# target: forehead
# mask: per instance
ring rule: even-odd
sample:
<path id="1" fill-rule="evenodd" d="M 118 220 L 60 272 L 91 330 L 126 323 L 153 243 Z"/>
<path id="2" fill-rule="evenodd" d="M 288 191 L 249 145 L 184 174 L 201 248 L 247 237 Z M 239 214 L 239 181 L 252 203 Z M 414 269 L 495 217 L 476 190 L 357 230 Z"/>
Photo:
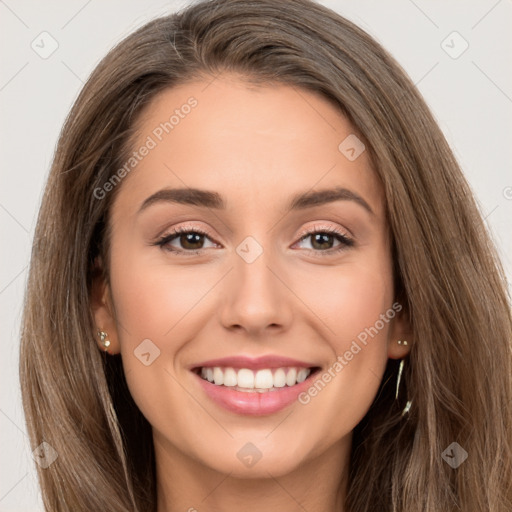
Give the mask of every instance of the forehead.
<path id="1" fill-rule="evenodd" d="M 383 205 L 381 188 L 376 175 L 372 169 L 368 155 L 350 123 L 328 100 L 317 94 L 291 85 L 277 84 L 253 86 L 235 76 L 225 75 L 212 80 L 187 83 L 164 91 L 154 98 L 137 121 L 137 136 L 131 148 L 133 164 L 122 183 L 122 190 L 116 202 L 123 208 L 140 203 L 148 196 L 163 187 L 198 188 L 217 191 L 225 197 L 230 206 L 234 200 L 245 200 L 246 207 L 285 203 L 288 196 L 316 188 L 345 187 L 365 197 L 377 213 Z"/>

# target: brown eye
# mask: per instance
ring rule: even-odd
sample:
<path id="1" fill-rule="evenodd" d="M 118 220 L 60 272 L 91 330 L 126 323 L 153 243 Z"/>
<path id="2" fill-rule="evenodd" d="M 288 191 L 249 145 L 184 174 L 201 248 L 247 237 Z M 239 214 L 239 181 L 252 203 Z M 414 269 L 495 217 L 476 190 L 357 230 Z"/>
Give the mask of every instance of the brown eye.
<path id="1" fill-rule="evenodd" d="M 208 234 L 196 228 L 192 229 L 184 228 L 179 228 L 171 233 L 160 238 L 156 244 L 166 250 L 179 253 L 189 253 L 196 254 L 206 247 L 204 247 L 205 238 L 209 239 Z M 217 244 L 213 243 L 213 247 Z"/>
<path id="2" fill-rule="evenodd" d="M 344 250 L 354 245 L 354 241 L 343 233 L 335 229 L 329 228 L 322 228 L 320 229 L 316 229 L 307 233 L 301 237 L 300 242 L 310 239 L 311 250 L 317 253 L 328 255 Z M 333 244 L 338 241 L 339 245 L 333 247 Z"/>
<path id="3" fill-rule="evenodd" d="M 189 233 L 176 235 L 173 239 L 178 239 L 183 248 L 191 250 L 200 249 L 202 248 L 202 241 L 204 244 L 203 235 L 199 233 L 191 232 Z"/>
<path id="4" fill-rule="evenodd" d="M 324 250 L 332 248 L 328 246 L 335 242 L 335 238 L 333 235 L 326 233 L 314 233 L 316 234 L 310 235 L 311 239 L 311 244 L 314 249 Z"/>

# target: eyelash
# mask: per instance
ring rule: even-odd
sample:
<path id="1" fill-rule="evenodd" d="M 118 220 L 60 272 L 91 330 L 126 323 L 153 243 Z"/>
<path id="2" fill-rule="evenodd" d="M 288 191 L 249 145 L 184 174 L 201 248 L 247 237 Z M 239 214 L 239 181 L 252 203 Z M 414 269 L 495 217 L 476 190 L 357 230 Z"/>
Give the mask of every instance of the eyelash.
<path id="1" fill-rule="evenodd" d="M 333 235 L 341 243 L 339 247 L 322 251 L 320 250 L 308 249 L 309 252 L 313 252 L 322 256 L 327 256 L 336 254 L 353 246 L 355 242 L 343 233 L 335 228 L 319 227 L 315 227 L 300 236 L 298 242 L 301 242 L 311 236 L 318 234 L 326 234 Z M 183 234 L 198 234 L 209 238 L 209 234 L 199 228 L 181 227 L 157 240 L 153 245 L 159 246 L 163 249 L 176 254 L 182 254 L 187 256 L 198 255 L 205 249 L 193 250 L 182 250 L 166 245 L 171 241 Z"/>

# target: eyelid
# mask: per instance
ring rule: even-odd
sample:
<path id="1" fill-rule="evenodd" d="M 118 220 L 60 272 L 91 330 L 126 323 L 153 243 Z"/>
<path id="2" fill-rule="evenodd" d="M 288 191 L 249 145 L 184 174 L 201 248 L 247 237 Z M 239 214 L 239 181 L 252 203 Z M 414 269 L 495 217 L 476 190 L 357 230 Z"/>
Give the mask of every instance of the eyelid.
<path id="1" fill-rule="evenodd" d="M 170 229 L 165 229 L 161 235 L 157 236 L 157 241 L 167 237 L 172 236 L 186 232 L 195 232 L 202 235 L 206 236 L 211 239 L 212 238 L 210 234 L 207 230 L 195 225 L 184 224 L 174 228 Z"/>
<path id="2" fill-rule="evenodd" d="M 354 238 L 350 231 L 345 228 L 334 227 L 330 225 L 326 224 L 320 224 L 318 223 L 308 227 L 301 231 L 301 234 L 298 235 L 299 239 L 301 239 L 305 236 L 313 234 L 317 232 L 325 232 L 342 235 L 348 239 L 352 239 Z"/>

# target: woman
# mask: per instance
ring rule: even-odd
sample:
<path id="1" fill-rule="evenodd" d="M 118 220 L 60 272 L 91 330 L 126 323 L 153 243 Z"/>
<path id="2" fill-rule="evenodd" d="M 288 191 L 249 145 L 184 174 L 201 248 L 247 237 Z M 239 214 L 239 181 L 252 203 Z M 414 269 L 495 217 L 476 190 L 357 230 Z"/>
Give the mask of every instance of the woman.
<path id="1" fill-rule="evenodd" d="M 183 510 L 433 511 L 468 510 L 503 512 L 512 508 L 512 458 L 511 317 L 504 275 L 468 186 L 446 142 L 419 93 L 395 61 L 366 33 L 330 10 L 309 1 L 227 0 L 198 3 L 177 14 L 151 21 L 115 47 L 92 73 L 63 127 L 37 225 L 23 321 L 21 375 L 24 404 L 32 445 L 41 447 L 40 481 L 46 510 L 172 511 Z"/>

